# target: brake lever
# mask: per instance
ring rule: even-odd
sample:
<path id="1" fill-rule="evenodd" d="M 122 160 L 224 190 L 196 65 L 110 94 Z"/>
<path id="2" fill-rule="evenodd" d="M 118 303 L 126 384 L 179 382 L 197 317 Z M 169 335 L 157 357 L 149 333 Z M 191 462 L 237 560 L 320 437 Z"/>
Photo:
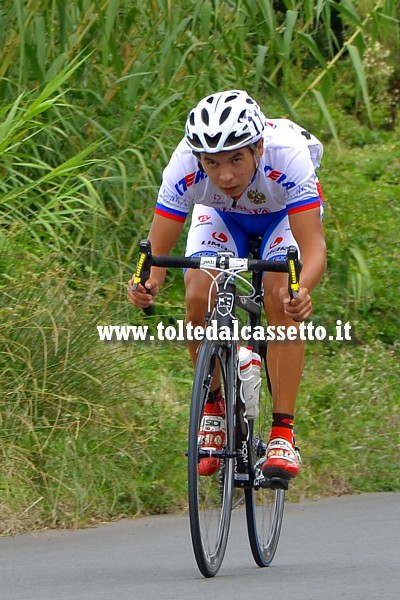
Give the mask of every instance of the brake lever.
<path id="1" fill-rule="evenodd" d="M 144 286 L 145 282 L 149 279 L 152 261 L 151 247 L 151 243 L 149 239 L 144 239 L 140 241 L 139 248 L 139 255 L 134 278 L 132 287 L 132 291 L 136 291 L 140 283 Z M 151 305 L 141 310 L 147 315 L 150 316 L 154 314 L 154 307 L 155 306 Z"/>
<path id="2" fill-rule="evenodd" d="M 288 270 L 289 279 L 288 284 L 288 290 L 291 298 L 293 299 L 298 297 L 298 293 L 300 289 L 299 280 L 302 264 L 298 257 L 298 251 L 296 247 L 292 245 L 288 247 L 287 252 L 286 259 Z"/>

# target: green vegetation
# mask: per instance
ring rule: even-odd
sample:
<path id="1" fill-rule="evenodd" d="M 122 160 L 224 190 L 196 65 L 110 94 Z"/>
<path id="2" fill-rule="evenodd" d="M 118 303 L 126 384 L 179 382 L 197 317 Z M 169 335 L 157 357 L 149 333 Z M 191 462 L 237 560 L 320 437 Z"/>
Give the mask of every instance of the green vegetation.
<path id="1" fill-rule="evenodd" d="M 327 200 L 325 224 L 329 250 L 329 271 L 315 294 L 314 322 L 334 331 L 337 319 L 351 322 L 355 336 L 352 344 L 309 343 L 305 376 L 299 400 L 297 433 L 305 464 L 289 495 L 292 499 L 330 494 L 400 489 L 398 459 L 400 423 L 399 404 L 400 375 L 398 367 L 400 319 L 396 304 L 400 293 L 399 204 L 398 102 L 400 95 L 398 1 L 283 1 L 259 0 L 174 2 L 155 0 L 143 3 L 120 0 L 89 1 L 5 0 L 0 9 L 0 220 L 0 315 L 2 326 L 0 333 L 0 463 L 0 530 L 6 533 L 37 527 L 69 527 L 136 514 L 169 511 L 186 506 L 186 432 L 192 372 L 184 346 L 100 343 L 96 324 L 136 324 L 183 318 L 183 293 L 180 273 L 171 274 L 160 298 L 156 317 L 148 318 L 130 308 L 125 300 L 126 282 L 133 269 L 139 240 L 146 235 L 162 170 L 182 133 L 186 113 L 200 98 L 214 89 L 244 88 L 257 98 L 269 117 L 288 116 L 308 127 L 325 142 L 325 156 L 319 174 Z"/>

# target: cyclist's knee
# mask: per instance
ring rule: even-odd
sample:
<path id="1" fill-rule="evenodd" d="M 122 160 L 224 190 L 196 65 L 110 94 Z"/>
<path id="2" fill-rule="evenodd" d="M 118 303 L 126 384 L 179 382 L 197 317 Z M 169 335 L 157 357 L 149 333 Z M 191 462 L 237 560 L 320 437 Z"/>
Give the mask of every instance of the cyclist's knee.
<path id="1" fill-rule="evenodd" d="M 186 296 L 186 317 L 188 322 L 192 322 L 195 325 L 204 325 L 204 318 L 208 308 L 208 298 L 210 282 L 210 277 L 205 278 L 202 273 L 195 273 L 191 273 L 188 271 L 185 276 Z"/>
<path id="2" fill-rule="evenodd" d="M 283 277 L 279 274 L 274 274 L 275 276 L 265 278 L 264 283 L 264 302 L 267 319 L 270 324 L 284 324 L 288 319 L 288 318 L 284 311 L 280 296 L 280 289 L 286 285 L 287 287 L 287 274 Z"/>

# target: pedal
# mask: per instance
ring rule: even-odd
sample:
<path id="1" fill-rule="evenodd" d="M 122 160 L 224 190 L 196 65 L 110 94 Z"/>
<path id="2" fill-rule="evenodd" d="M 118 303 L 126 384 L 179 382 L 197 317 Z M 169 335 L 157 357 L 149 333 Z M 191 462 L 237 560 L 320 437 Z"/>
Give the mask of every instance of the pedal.
<path id="1" fill-rule="evenodd" d="M 267 479 L 266 479 L 262 482 L 261 487 L 269 489 L 278 490 L 283 490 L 287 491 L 289 487 L 289 481 L 290 480 L 279 477 L 271 477 Z"/>
<path id="2" fill-rule="evenodd" d="M 252 482 L 249 479 L 245 480 L 240 480 L 235 478 L 234 481 L 234 486 L 235 488 L 246 489 L 251 489 L 253 486 Z"/>
<path id="3" fill-rule="evenodd" d="M 213 458 L 224 459 L 227 455 L 225 450 L 217 450 L 214 448 L 200 448 L 198 451 L 198 458 L 199 460 L 203 458 Z"/>

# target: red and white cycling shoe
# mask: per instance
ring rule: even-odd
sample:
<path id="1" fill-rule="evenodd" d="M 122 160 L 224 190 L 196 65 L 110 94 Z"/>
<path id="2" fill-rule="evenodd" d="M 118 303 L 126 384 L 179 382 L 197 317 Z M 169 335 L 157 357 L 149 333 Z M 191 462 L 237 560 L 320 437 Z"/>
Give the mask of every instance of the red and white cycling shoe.
<path id="1" fill-rule="evenodd" d="M 209 476 L 218 471 L 221 461 L 220 459 L 211 455 L 213 450 L 222 450 L 225 442 L 225 403 L 220 391 L 214 401 L 207 401 L 203 415 L 199 433 L 199 438 L 201 445 L 201 449 L 210 452 L 210 457 L 205 457 L 200 459 L 198 465 L 198 471 L 200 475 Z"/>
<path id="2" fill-rule="evenodd" d="M 300 470 L 301 459 L 299 450 L 287 440 L 283 438 L 277 438 L 270 440 L 266 452 L 266 459 L 262 467 L 262 472 L 265 478 L 265 479 L 280 478 L 288 480 L 298 475 Z"/>

